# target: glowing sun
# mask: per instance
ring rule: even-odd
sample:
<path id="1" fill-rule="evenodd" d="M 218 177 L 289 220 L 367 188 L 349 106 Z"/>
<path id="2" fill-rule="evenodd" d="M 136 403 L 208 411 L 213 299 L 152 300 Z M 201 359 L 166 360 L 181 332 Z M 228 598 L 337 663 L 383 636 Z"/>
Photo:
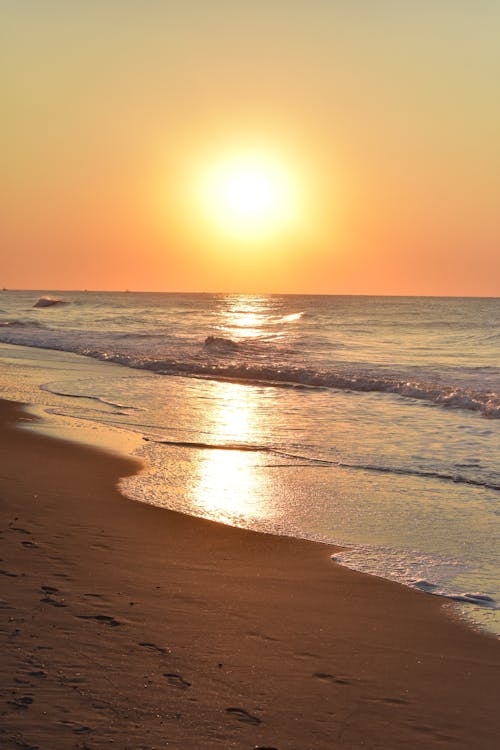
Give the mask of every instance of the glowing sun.
<path id="1" fill-rule="evenodd" d="M 209 221 L 225 234 L 239 239 L 252 241 L 267 238 L 290 226 L 296 220 L 298 211 L 297 186 L 292 174 L 276 159 L 268 155 L 251 153 L 231 156 L 225 158 L 209 167 L 202 176 L 200 182 L 200 196 L 202 208 Z"/>

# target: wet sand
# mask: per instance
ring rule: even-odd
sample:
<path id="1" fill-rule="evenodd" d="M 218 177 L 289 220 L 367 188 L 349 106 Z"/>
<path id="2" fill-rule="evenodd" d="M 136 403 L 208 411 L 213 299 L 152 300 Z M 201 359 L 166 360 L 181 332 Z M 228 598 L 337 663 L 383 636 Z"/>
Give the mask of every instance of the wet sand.
<path id="1" fill-rule="evenodd" d="M 116 490 L 117 479 L 141 468 L 135 462 L 93 449 L 41 436 L 15 427 L 16 420 L 28 419 L 16 404 L 0 401 L 1 629 L 0 747 L 48 750 L 154 749 L 329 750 L 336 748 L 497 748 L 499 725 L 500 648 L 497 639 L 475 632 L 445 613 L 442 600 L 336 566 L 330 559 L 334 547 L 244 531 L 129 501 Z"/>

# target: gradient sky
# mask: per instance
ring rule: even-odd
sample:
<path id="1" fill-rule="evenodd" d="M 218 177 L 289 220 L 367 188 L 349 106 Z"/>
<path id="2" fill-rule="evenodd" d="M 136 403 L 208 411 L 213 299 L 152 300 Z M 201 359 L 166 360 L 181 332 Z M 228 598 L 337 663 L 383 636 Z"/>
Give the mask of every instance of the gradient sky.
<path id="1" fill-rule="evenodd" d="M 500 292 L 500 2 L 493 0 L 255 0 L 246 3 L 233 0 L 98 0 L 2 0 L 0 26 L 3 154 L 0 235 L 0 285 L 8 288 L 395 294 L 496 295 Z M 192 181 L 209 163 L 256 145 L 280 157 L 301 184 L 305 219 L 299 229 L 254 245 L 218 235 L 205 224 L 192 194 Z"/>

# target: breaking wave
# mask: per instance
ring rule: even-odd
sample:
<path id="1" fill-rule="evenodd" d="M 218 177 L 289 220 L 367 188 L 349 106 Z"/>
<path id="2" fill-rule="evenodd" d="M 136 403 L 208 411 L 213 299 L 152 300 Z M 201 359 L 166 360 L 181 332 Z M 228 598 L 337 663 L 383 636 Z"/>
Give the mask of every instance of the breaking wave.
<path id="1" fill-rule="evenodd" d="M 496 393 L 471 391 L 464 388 L 413 381 L 388 376 L 384 377 L 355 373 L 332 371 L 321 371 L 310 368 L 282 368 L 273 366 L 245 364 L 217 364 L 158 360 L 135 363 L 127 357 L 108 355 L 105 359 L 121 364 L 145 369 L 162 374 L 178 374 L 226 380 L 242 383 L 334 389 L 361 392 L 376 392 L 394 394 L 403 397 L 428 401 L 436 405 L 476 411 L 489 418 L 500 418 L 500 399 Z"/>
<path id="2" fill-rule="evenodd" d="M 10 320 L 0 322 L 0 342 L 71 352 L 100 360 L 164 375 L 176 375 L 234 382 L 244 384 L 316 389 L 329 389 L 353 392 L 378 392 L 426 402 L 430 405 L 469 410 L 490 418 L 500 418 L 500 399 L 498 393 L 446 382 L 453 379 L 453 373 L 439 382 L 420 374 L 416 377 L 403 372 L 387 373 L 375 365 L 340 362 L 332 367 L 305 366 L 290 364 L 291 356 L 296 362 L 301 355 L 289 350 L 275 348 L 265 342 L 239 342 L 227 337 L 210 335 L 202 342 L 190 341 L 153 330 L 151 334 L 144 332 L 102 333 L 67 330 L 63 331 L 45 327 L 39 323 Z M 169 352 L 170 356 L 160 356 L 163 351 Z"/>

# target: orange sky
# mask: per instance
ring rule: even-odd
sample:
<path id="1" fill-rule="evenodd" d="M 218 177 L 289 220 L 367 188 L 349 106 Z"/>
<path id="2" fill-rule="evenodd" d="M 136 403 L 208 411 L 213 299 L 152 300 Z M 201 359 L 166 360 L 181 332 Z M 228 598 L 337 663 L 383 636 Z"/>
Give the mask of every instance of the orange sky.
<path id="1" fill-rule="evenodd" d="M 2 4 L 1 53 L 3 168 L 0 234 L 0 285 L 8 288 L 398 294 L 499 295 L 500 81 L 500 3 L 477 0 L 330 3 L 322 0 L 256 0 L 250 4 L 216 0 L 126 1 L 7 0 Z M 255 147 L 277 156 L 300 187 L 300 220 L 273 235 L 253 241 L 227 236 L 205 220 L 193 187 L 210 164 Z"/>

